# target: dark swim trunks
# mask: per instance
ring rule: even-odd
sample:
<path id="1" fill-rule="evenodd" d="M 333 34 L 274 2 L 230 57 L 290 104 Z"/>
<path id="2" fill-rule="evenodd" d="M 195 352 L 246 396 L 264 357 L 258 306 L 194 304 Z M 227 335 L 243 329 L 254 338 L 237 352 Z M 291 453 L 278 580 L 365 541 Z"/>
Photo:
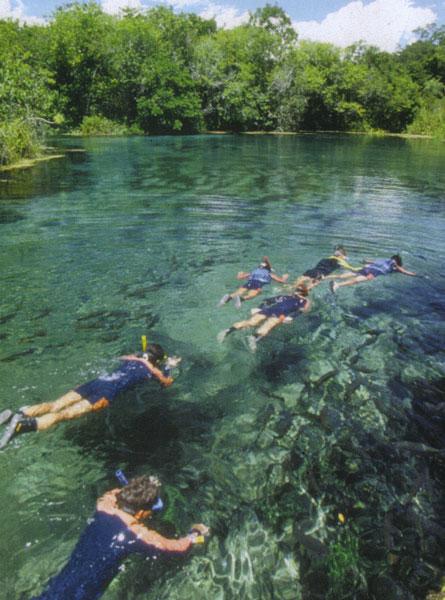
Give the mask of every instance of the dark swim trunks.
<path id="1" fill-rule="evenodd" d="M 263 267 L 259 267 L 251 272 L 248 280 L 243 287 L 250 290 L 254 290 L 261 289 L 265 285 L 269 284 L 272 278 L 269 270 Z"/>
<path id="2" fill-rule="evenodd" d="M 93 404 L 97 403 L 100 399 L 105 398 L 111 403 L 119 393 L 141 382 L 152 378 L 152 374 L 148 368 L 142 362 L 134 360 L 127 360 L 122 362 L 121 366 L 109 375 L 105 375 L 75 388 L 74 391 Z"/>
<path id="3" fill-rule="evenodd" d="M 260 304 L 260 313 L 268 317 L 274 317 L 278 318 L 282 316 L 296 317 L 307 302 L 305 299 L 295 297 L 295 296 L 286 295 L 284 296 L 278 296 L 273 299 L 275 303 L 271 304 L 269 302 Z"/>
<path id="4" fill-rule="evenodd" d="M 95 600 L 101 596 L 109 584 L 118 572 L 121 564 L 130 554 L 136 553 L 154 557 L 165 552 L 139 539 L 117 515 L 113 515 L 97 510 L 94 517 L 81 536 L 67 564 L 58 575 L 51 579 L 44 593 L 33 600 Z"/>
<path id="5" fill-rule="evenodd" d="M 263 286 L 267 284 L 266 283 L 258 280 L 252 279 L 246 282 L 246 283 L 243 287 L 249 290 L 253 290 L 262 289 Z"/>
<path id="6" fill-rule="evenodd" d="M 329 275 L 339 267 L 339 263 L 336 259 L 332 258 L 326 258 L 319 261 L 315 267 L 315 268 L 307 270 L 303 275 L 318 280 Z"/>
<path id="7" fill-rule="evenodd" d="M 365 267 L 359 271 L 358 272 L 357 274 L 360 275 L 366 276 L 371 275 L 375 277 L 385 274 L 381 272 L 381 271 L 371 266 L 367 266 L 369 267 Z"/>

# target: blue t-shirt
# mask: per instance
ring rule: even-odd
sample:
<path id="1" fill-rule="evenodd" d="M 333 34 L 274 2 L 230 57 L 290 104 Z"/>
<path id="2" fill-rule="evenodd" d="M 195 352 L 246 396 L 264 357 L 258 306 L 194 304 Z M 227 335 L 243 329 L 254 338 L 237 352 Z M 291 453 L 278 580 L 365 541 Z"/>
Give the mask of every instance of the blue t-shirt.
<path id="1" fill-rule="evenodd" d="M 117 573 L 120 565 L 130 554 L 137 553 L 149 556 L 156 556 L 161 552 L 165 552 L 139 539 L 117 515 L 113 515 L 97 510 L 94 517 L 82 534 L 68 562 L 58 575 L 51 579 L 45 591 L 36 600 L 95 600 L 101 596 Z"/>
<path id="2" fill-rule="evenodd" d="M 111 403 L 119 393 L 137 384 L 153 377 L 151 372 L 148 367 L 141 362 L 136 360 L 124 360 L 118 369 L 109 374 L 100 377 L 94 380 L 77 387 L 73 390 L 93 404 L 102 398 L 106 398 Z"/>
<path id="3" fill-rule="evenodd" d="M 375 277 L 389 274 L 393 272 L 397 271 L 395 259 L 379 259 L 366 266 L 358 272 L 361 275 L 372 275 Z"/>
<path id="4" fill-rule="evenodd" d="M 267 269 L 262 267 L 258 267 L 258 268 L 252 271 L 249 276 L 248 280 L 250 281 L 255 280 L 253 281 L 258 281 L 262 283 L 267 284 L 271 282 L 271 272 Z"/>
<path id="5" fill-rule="evenodd" d="M 396 262 L 392 259 L 379 259 L 375 261 L 370 265 L 370 266 L 375 269 L 379 270 L 382 274 L 388 274 L 396 270 Z"/>

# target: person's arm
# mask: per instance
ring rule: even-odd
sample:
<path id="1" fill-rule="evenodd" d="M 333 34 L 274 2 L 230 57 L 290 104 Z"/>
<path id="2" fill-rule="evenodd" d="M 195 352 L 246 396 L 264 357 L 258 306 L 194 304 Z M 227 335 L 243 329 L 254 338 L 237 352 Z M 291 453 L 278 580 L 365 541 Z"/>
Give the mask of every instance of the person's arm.
<path id="1" fill-rule="evenodd" d="M 340 267 L 347 270 L 354 272 L 361 270 L 363 267 L 361 266 L 355 267 L 350 264 L 345 258 L 341 257 L 335 257 Z"/>
<path id="2" fill-rule="evenodd" d="M 249 277 L 250 273 L 246 272 L 238 272 L 237 276 L 236 277 L 238 280 L 245 279 Z"/>
<path id="3" fill-rule="evenodd" d="M 191 531 L 188 535 L 178 539 L 174 539 L 166 538 L 157 532 L 148 528 L 141 524 L 132 524 L 131 529 L 138 537 L 143 542 L 163 552 L 170 554 L 174 553 L 179 554 L 183 554 L 189 551 L 192 546 L 196 544 L 200 544 L 204 542 L 204 537 L 209 534 L 209 530 L 204 524 L 197 524 L 193 525 Z"/>
<path id="4" fill-rule="evenodd" d="M 161 370 L 156 367 L 149 361 L 143 357 L 139 357 L 135 355 L 120 356 L 120 360 L 129 360 L 138 361 L 145 365 L 149 370 L 152 375 L 163 385 L 166 387 L 170 386 L 174 381 L 172 377 L 164 375 Z"/>
<path id="5" fill-rule="evenodd" d="M 282 283 L 286 283 L 288 279 L 289 275 L 290 274 L 284 274 L 281 277 L 272 273 L 271 276 L 272 279 L 277 282 Z"/>
<path id="6" fill-rule="evenodd" d="M 306 302 L 303 308 L 302 307 L 302 312 L 308 312 L 311 308 L 311 301 L 308 299 L 306 299 Z"/>
<path id="7" fill-rule="evenodd" d="M 395 265 L 396 270 L 401 273 L 410 276 L 416 276 L 416 274 L 415 272 L 411 272 L 398 265 Z"/>
<path id="8" fill-rule="evenodd" d="M 185 553 L 196 543 L 202 543 L 202 536 L 208 535 L 209 531 L 205 525 L 201 524 L 193 525 L 190 534 L 184 537 L 177 539 L 169 539 L 164 537 L 155 531 L 148 528 L 137 520 L 134 516 L 117 507 L 116 498 L 117 494 L 121 489 L 115 488 L 102 496 L 97 503 L 97 510 L 108 514 L 117 516 L 142 542 L 161 551 L 169 553 Z"/>
<path id="9" fill-rule="evenodd" d="M 174 380 L 171 376 L 167 376 L 159 369 L 153 365 L 147 359 L 146 363 L 152 374 L 163 386 L 167 387 L 173 384 Z"/>

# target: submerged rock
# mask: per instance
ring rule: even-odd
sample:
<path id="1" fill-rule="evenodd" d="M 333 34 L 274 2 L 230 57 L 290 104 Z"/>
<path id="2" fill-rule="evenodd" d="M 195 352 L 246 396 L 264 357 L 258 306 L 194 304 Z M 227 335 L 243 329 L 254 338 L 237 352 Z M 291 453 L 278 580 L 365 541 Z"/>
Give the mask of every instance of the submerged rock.
<path id="1" fill-rule="evenodd" d="M 316 385 L 320 385 L 332 377 L 337 374 L 337 370 L 333 364 L 325 360 L 321 360 L 310 366 L 309 375 L 309 380 L 312 384 Z"/>
<path id="2" fill-rule="evenodd" d="M 274 535 L 260 523 L 254 513 L 246 511 L 233 518 L 229 528 L 229 533 L 224 540 L 212 539 L 203 556 L 194 556 L 190 563 L 161 586 L 155 584 L 146 597 L 155 600 L 182 600 L 186 598 L 202 600 L 217 599 L 225 600 L 232 599 L 257 600 L 275 599 L 284 600 L 295 600 L 301 597 L 299 565 L 295 558 L 281 551 Z"/>

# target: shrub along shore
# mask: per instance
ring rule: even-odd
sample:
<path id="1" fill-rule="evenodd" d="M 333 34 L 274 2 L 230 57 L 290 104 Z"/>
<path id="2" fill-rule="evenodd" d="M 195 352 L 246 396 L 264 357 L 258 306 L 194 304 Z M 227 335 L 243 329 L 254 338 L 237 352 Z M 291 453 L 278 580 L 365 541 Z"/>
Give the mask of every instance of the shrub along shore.
<path id="1" fill-rule="evenodd" d="M 246 132 L 278 132 L 329 131 L 426 135 L 445 140 L 445 27 L 430 27 L 419 32 L 417 41 L 393 54 L 359 43 L 342 50 L 331 44 L 299 40 L 288 16 L 280 7 L 268 5 L 252 13 L 248 23 L 230 30 L 218 29 L 214 20 L 207 20 L 190 13 L 175 14 L 172 10 L 161 6 L 140 12 L 128 9 L 118 16 L 107 15 L 95 1 L 84 4 L 73 3 L 56 10 L 46 25 L 23 25 L 11 20 L 0 20 L 0 166 L 40 155 L 43 140 L 48 131 L 84 135 L 185 134 L 209 131 Z"/>

